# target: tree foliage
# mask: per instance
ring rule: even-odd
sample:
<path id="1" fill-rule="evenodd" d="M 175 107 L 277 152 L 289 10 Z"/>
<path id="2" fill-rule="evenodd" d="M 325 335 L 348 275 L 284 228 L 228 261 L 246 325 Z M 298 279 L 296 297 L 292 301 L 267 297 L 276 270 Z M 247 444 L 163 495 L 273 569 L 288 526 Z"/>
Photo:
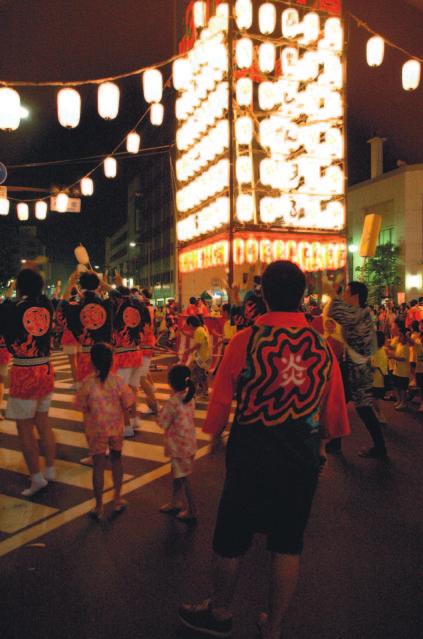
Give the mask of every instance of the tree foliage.
<path id="1" fill-rule="evenodd" d="M 361 275 L 361 279 L 365 282 L 369 290 L 369 300 L 373 303 L 379 303 L 384 296 L 393 296 L 397 287 L 401 284 L 400 269 L 401 265 L 400 256 L 400 247 L 391 243 L 386 243 L 377 247 L 375 257 L 371 258 L 367 258 L 362 266 L 355 269 Z"/>

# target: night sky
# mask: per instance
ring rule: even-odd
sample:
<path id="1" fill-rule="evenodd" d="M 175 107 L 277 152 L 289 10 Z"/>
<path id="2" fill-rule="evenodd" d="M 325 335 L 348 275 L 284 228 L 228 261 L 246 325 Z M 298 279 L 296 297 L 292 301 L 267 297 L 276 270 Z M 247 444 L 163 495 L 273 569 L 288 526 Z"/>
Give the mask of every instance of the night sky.
<path id="1" fill-rule="evenodd" d="M 0 79 L 11 80 L 44 81 L 53 80 L 66 81 L 108 76 L 152 64 L 170 57 L 175 52 L 174 0 L 71 0 L 0 0 Z M 9 167 L 8 184 L 49 188 L 50 184 L 65 185 L 77 179 L 92 167 L 92 163 L 35 169 L 12 169 L 12 165 L 82 157 L 108 153 L 133 126 L 145 109 L 138 78 L 118 82 L 121 89 L 121 106 L 118 118 L 111 122 L 104 122 L 96 113 L 96 86 L 82 87 L 82 118 L 78 128 L 68 131 L 58 124 L 56 114 L 56 88 L 19 89 L 22 103 L 30 109 L 32 115 L 13 133 L 0 132 L 0 160 Z M 387 47 L 383 67 L 372 69 L 365 62 L 365 46 L 369 34 L 348 18 L 348 124 L 349 180 L 351 185 L 370 176 L 370 153 L 366 141 L 375 134 L 386 137 L 385 171 L 394 168 L 398 159 L 410 164 L 423 162 L 423 82 L 415 93 L 404 93 L 401 84 L 401 67 L 406 58 L 403 54 Z M 74 246 L 80 241 L 86 242 L 95 261 L 101 261 L 104 237 L 117 229 L 122 222 L 126 206 L 124 180 L 143 165 L 137 158 L 119 162 L 119 180 L 107 181 L 100 170 L 94 177 L 96 192 L 93 198 L 83 200 L 82 215 L 53 215 L 40 226 L 42 238 L 47 242 L 50 256 L 71 258 Z M 423 0 L 344 0 L 346 10 L 356 15 L 379 33 L 418 56 L 423 58 Z M 159 144 L 159 132 L 148 123 L 140 130 L 144 147 Z M 0 220 L 0 231 L 3 242 L 9 221 Z"/>

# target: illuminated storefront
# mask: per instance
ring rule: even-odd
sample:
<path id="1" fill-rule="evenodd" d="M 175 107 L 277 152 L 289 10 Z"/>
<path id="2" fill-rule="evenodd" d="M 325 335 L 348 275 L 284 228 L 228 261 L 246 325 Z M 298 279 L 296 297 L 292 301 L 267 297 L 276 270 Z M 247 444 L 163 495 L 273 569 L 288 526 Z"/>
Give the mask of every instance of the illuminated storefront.
<path id="1" fill-rule="evenodd" d="M 345 221 L 343 33 L 339 0 L 305 0 L 291 3 L 238 0 L 234 2 L 190 2 L 188 16 L 193 28 L 180 46 L 186 57 L 174 63 L 174 84 L 179 93 L 176 103 L 177 129 L 176 194 L 180 281 L 183 303 L 192 294 L 209 287 L 212 280 L 223 279 L 242 281 L 242 274 L 256 261 L 269 262 L 275 259 L 290 259 L 310 273 L 343 268 L 346 263 Z"/>

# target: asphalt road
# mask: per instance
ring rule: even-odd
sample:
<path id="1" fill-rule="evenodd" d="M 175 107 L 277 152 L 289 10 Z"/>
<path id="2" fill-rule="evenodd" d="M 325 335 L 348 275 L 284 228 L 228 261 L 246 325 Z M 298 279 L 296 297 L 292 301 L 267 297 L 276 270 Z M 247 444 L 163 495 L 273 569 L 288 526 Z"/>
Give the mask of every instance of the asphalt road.
<path id="1" fill-rule="evenodd" d="M 208 595 L 211 559 L 210 548 L 216 510 L 224 473 L 224 451 L 197 460 L 193 483 L 199 506 L 199 523 L 195 529 L 188 529 L 171 518 L 158 513 L 158 506 L 168 498 L 170 480 L 168 474 L 130 494 L 128 511 L 114 522 L 98 525 L 82 516 L 39 539 L 46 547 L 22 547 L 0 558 L 0 638 L 5 639 L 192 639 L 196 636 L 180 629 L 177 622 L 177 609 L 180 602 L 198 600 Z M 322 475 L 307 534 L 300 585 L 286 620 L 284 639 L 416 639 L 423 636 L 423 591 L 422 587 L 423 535 L 422 484 L 423 416 L 415 413 L 397 413 L 387 404 L 389 423 L 385 430 L 390 456 L 389 462 L 363 460 L 357 456 L 358 449 L 369 442 L 365 430 L 353 417 L 353 436 L 345 443 L 343 456 L 330 458 Z M 258 537 L 244 562 L 234 607 L 234 639 L 255 638 L 254 624 L 258 613 L 265 608 L 267 584 L 268 558 L 262 538 Z"/>

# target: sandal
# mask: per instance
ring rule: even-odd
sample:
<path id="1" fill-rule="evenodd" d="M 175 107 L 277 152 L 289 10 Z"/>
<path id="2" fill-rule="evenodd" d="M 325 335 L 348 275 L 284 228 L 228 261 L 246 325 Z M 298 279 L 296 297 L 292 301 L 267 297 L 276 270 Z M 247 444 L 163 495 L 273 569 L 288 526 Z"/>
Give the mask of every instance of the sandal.
<path id="1" fill-rule="evenodd" d="M 197 517 L 192 515 L 189 515 L 187 511 L 183 511 L 176 515 L 176 519 L 182 523 L 184 523 L 188 525 L 195 525 L 197 522 Z"/>
<path id="2" fill-rule="evenodd" d="M 177 514 L 181 512 L 182 508 L 178 506 L 169 503 L 163 505 L 159 508 L 159 512 L 163 514 L 177 515 Z"/>
<path id="3" fill-rule="evenodd" d="M 128 507 L 128 502 L 121 500 L 113 509 L 110 515 L 110 519 L 113 519 L 117 517 L 123 513 Z"/>
<path id="4" fill-rule="evenodd" d="M 93 509 L 88 512 L 88 517 L 93 520 L 98 522 L 102 522 L 104 519 L 103 512 L 99 513 L 94 509 Z"/>

